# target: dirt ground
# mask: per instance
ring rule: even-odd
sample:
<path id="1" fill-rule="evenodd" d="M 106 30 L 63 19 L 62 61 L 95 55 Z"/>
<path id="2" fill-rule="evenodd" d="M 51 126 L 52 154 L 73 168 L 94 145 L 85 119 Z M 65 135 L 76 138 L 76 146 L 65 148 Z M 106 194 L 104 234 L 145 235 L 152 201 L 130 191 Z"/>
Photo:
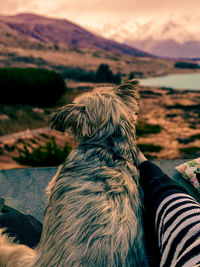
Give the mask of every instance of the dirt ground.
<path id="1" fill-rule="evenodd" d="M 185 158 L 191 158 L 197 156 L 200 148 L 200 139 L 196 139 L 193 141 L 189 140 L 191 136 L 200 134 L 200 92 L 190 91 L 168 90 L 152 88 L 148 91 L 145 89 L 141 90 L 141 96 L 142 98 L 139 119 L 152 124 L 157 124 L 161 126 L 161 132 L 157 134 L 153 134 L 143 137 L 138 138 L 138 143 L 149 143 L 159 145 L 164 148 L 158 153 L 151 153 L 159 160 Z M 196 154 L 192 155 L 181 153 L 179 149 L 188 147 L 196 147 L 197 149 Z"/>
<path id="2" fill-rule="evenodd" d="M 196 135 L 196 136 L 200 134 L 200 92 L 196 91 L 184 91 L 168 89 L 146 88 L 140 88 L 141 101 L 140 112 L 138 121 L 144 123 L 160 125 L 162 130 L 158 133 L 145 135 L 137 137 L 137 144 L 153 144 L 161 147 L 160 152 L 147 152 L 146 154 L 153 158 L 160 160 L 196 157 L 200 150 L 200 139 L 198 138 L 190 141 L 190 137 Z M 5 169 L 29 167 L 31 166 L 21 166 L 12 158 L 18 156 L 18 148 L 22 148 L 24 143 L 42 145 L 46 143 L 49 137 L 54 136 L 59 147 L 63 147 L 66 142 L 73 148 L 77 145 L 72 136 L 68 136 L 47 128 L 43 128 L 38 133 L 34 131 L 23 132 L 20 136 L 8 136 L 8 139 L 0 137 L 0 169 Z M 192 147 L 196 148 L 196 152 L 192 154 L 187 154 L 180 151 L 181 148 L 187 148 Z M 74 92 L 73 96 L 79 94 Z"/>

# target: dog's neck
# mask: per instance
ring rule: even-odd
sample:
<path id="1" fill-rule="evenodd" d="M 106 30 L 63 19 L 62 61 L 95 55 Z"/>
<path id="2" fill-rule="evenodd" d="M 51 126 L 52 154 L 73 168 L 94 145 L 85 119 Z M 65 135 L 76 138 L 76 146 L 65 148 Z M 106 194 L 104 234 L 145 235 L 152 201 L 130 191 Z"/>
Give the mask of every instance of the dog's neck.
<path id="1" fill-rule="evenodd" d="M 129 131 L 125 130 L 124 127 L 119 126 L 118 128 L 109 135 L 104 131 L 97 132 L 93 137 L 84 139 L 80 144 L 79 147 L 83 147 L 88 150 L 88 149 L 97 148 L 108 151 L 113 154 L 113 159 L 120 159 L 131 162 L 132 164 L 137 165 L 138 165 L 137 158 L 137 148 L 135 142 L 135 131 L 129 129 Z"/>

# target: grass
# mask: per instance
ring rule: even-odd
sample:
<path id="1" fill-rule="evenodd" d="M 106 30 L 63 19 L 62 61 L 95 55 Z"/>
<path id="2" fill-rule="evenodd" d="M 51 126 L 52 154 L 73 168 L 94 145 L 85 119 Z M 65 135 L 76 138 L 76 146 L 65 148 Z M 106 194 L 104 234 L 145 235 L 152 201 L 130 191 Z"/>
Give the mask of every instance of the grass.
<path id="1" fill-rule="evenodd" d="M 40 146 L 34 147 L 29 144 L 24 144 L 23 149 L 19 148 L 18 149 L 19 156 L 18 157 L 14 157 L 13 159 L 20 164 L 35 167 L 42 167 L 57 166 L 64 162 L 64 161 L 68 155 L 70 153 L 71 149 L 67 143 L 63 148 L 58 147 L 57 145 L 54 137 L 51 137 L 43 146 L 39 145 Z"/>
<path id="2" fill-rule="evenodd" d="M 160 133 L 162 129 L 160 125 L 154 124 L 149 124 L 141 122 L 137 122 L 139 123 L 136 126 L 136 132 L 137 136 L 144 136 L 148 134 L 155 134 Z"/>
<path id="3" fill-rule="evenodd" d="M 47 125 L 48 121 L 48 115 L 49 113 L 46 109 L 43 115 L 36 112 L 34 112 L 30 106 L 26 105 L 15 105 L 11 106 L 7 105 L 0 105 L 1 114 L 6 114 L 9 118 L 6 120 L 1 120 L 0 123 L 0 136 L 1 136 L 9 134 L 16 132 L 23 131 L 27 129 L 32 129 L 44 127 Z"/>

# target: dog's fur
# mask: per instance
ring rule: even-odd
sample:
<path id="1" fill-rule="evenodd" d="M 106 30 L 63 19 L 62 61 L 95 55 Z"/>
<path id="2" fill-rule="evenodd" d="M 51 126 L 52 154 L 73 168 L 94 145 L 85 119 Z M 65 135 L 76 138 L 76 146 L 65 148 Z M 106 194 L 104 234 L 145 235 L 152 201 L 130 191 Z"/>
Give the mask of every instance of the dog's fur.
<path id="1" fill-rule="evenodd" d="M 137 151 L 135 143 L 135 125 L 137 116 L 139 96 L 136 88 L 138 83 L 134 82 L 131 84 L 125 84 L 118 87 L 99 87 L 76 98 L 73 104 L 66 105 L 51 116 L 52 128 L 65 132 L 70 129 L 80 142 L 78 148 L 72 151 L 60 169 L 47 188 L 49 199 L 45 213 L 43 229 L 41 240 L 37 248 L 33 250 L 23 245 L 14 244 L 4 235 L 0 235 L 0 266 L 22 267 L 37 266 L 43 267 L 64 266 L 148 266 L 144 243 L 142 219 L 142 207 L 140 199 L 137 165 Z"/>

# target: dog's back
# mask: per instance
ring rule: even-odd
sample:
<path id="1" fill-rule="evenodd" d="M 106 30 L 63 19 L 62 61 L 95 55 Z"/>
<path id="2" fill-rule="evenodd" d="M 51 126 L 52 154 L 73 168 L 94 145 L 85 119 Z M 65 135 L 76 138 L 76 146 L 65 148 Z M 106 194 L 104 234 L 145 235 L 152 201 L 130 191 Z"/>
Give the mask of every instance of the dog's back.
<path id="1" fill-rule="evenodd" d="M 137 172 L 135 167 L 120 161 L 114 163 L 112 152 L 109 152 L 107 148 L 87 147 L 81 146 L 72 153 L 63 167 L 54 184 L 45 216 L 44 228 L 42 240 L 46 243 L 41 244 L 46 253 L 39 260 L 43 266 L 59 266 L 60 258 L 62 258 L 62 262 L 67 266 L 144 266 L 145 256 L 140 203 L 138 188 L 133 178 L 137 180 Z M 48 255 L 55 255 L 52 258 Z M 106 160 L 103 154 L 106 155 Z"/>

